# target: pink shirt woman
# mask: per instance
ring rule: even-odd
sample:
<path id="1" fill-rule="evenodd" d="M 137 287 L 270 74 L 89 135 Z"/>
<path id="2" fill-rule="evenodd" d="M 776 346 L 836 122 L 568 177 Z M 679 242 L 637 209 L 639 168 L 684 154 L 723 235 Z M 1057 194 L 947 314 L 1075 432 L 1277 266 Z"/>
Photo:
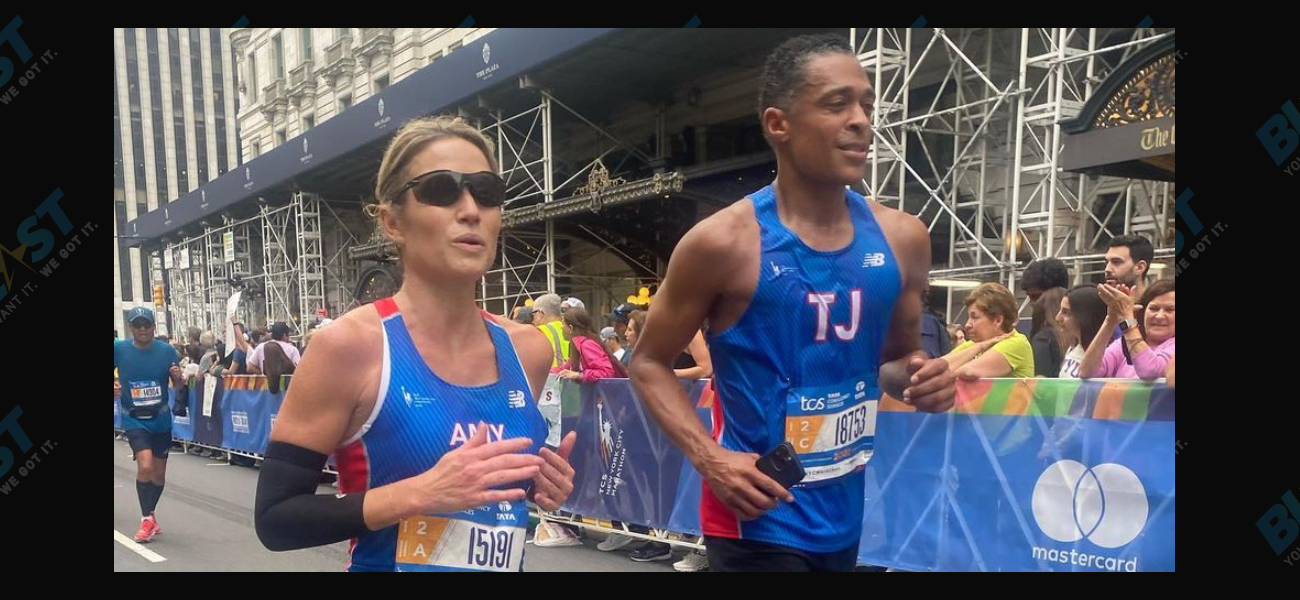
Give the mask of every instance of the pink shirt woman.
<path id="1" fill-rule="evenodd" d="M 1136 306 L 1127 290 L 1108 285 L 1100 285 L 1099 292 L 1108 309 L 1106 320 L 1087 350 L 1080 370 L 1081 376 L 1096 378 L 1140 378 L 1149 382 L 1163 377 L 1175 351 L 1175 287 L 1172 279 L 1161 279 L 1151 284 L 1143 294 L 1140 305 Z M 1135 308 L 1142 308 L 1142 328 L 1135 325 L 1128 327 L 1120 338 L 1111 342 L 1108 338 L 1120 322 L 1136 323 Z M 1131 362 L 1125 355 L 1126 345 Z"/>
<path id="2" fill-rule="evenodd" d="M 611 358 L 607 350 L 598 340 L 597 334 L 593 331 L 590 317 L 583 308 L 570 308 L 564 311 L 563 319 L 565 326 L 565 334 L 571 341 L 573 350 L 567 363 L 551 370 L 562 378 L 587 383 L 610 377 L 626 377 L 626 373 L 621 364 Z"/>

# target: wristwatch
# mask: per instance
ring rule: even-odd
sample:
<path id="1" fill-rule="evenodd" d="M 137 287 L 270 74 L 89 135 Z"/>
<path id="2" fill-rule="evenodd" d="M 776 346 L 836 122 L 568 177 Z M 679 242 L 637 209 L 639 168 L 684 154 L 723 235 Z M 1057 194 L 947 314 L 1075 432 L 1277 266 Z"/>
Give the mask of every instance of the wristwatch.
<path id="1" fill-rule="evenodd" d="M 1127 319 L 1120 322 L 1121 334 L 1137 326 L 1137 323 L 1135 319 Z"/>

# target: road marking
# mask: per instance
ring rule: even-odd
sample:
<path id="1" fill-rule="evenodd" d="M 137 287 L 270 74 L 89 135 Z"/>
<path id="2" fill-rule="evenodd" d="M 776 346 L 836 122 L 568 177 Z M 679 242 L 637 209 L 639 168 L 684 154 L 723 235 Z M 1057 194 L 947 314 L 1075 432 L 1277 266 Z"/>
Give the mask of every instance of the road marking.
<path id="1" fill-rule="evenodd" d="M 117 542 L 153 563 L 158 563 L 167 560 L 160 555 L 144 547 L 129 537 L 114 529 L 114 537 Z"/>

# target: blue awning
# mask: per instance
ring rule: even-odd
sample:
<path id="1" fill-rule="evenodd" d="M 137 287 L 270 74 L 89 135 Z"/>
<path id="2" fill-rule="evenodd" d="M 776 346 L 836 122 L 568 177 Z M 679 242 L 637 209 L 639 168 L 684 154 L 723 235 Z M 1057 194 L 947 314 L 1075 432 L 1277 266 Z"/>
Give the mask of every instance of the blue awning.
<path id="1" fill-rule="evenodd" d="M 493 32 L 401 80 L 379 94 L 357 104 L 307 132 L 226 173 L 171 202 L 128 222 L 119 234 L 132 246 L 143 245 L 280 186 L 299 176 L 393 134 L 403 122 L 438 111 L 505 82 L 513 83 L 513 78 L 610 33 L 616 29 L 502 29 Z"/>

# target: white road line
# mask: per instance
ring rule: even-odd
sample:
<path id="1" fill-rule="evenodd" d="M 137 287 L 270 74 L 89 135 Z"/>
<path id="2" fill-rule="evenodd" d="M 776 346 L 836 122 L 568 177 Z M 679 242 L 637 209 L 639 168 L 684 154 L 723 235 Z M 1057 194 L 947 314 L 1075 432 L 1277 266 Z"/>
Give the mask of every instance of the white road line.
<path id="1" fill-rule="evenodd" d="M 227 463 L 211 463 L 204 465 L 207 466 L 231 466 Z"/>
<path id="2" fill-rule="evenodd" d="M 160 555 L 152 551 L 147 549 L 129 537 L 114 529 L 114 537 L 117 542 L 146 559 L 153 563 L 158 563 L 167 560 Z"/>

